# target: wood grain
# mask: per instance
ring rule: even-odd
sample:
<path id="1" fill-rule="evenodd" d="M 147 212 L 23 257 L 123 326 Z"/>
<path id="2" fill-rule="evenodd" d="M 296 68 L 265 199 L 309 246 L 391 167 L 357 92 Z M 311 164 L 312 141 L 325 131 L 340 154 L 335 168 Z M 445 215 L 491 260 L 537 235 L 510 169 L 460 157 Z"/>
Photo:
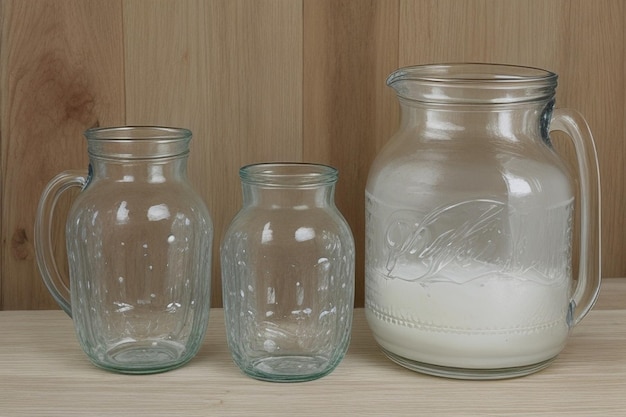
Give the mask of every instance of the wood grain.
<path id="1" fill-rule="evenodd" d="M 241 166 L 249 163 L 271 161 L 300 161 L 302 156 L 302 11 L 300 2 L 284 1 L 255 1 L 237 0 L 173 2 L 146 2 L 138 0 L 124 2 L 127 119 L 129 124 L 161 124 L 189 127 L 194 133 L 189 165 L 189 178 L 206 202 L 213 218 L 215 231 L 213 256 L 212 305 L 221 306 L 221 281 L 219 255 L 219 244 L 228 224 L 241 206 L 241 193 L 238 171 Z"/>
<path id="2" fill-rule="evenodd" d="M 0 71 L 2 206 L 1 296 L 0 307 L 6 309 L 52 308 L 56 305 L 41 282 L 34 260 L 33 229 L 36 208 L 41 192 L 50 178 L 64 169 L 87 168 L 86 147 L 82 132 L 91 126 L 124 123 L 121 2 L 75 1 L 52 1 L 24 2 L 3 1 L 1 5 L 2 29 L 0 48 Z M 55 241 L 57 247 L 63 247 L 63 236 L 60 232 Z M 59 212 L 60 220 L 65 214 Z"/>
<path id="3" fill-rule="evenodd" d="M 364 191 L 370 165 L 379 149 L 392 135 L 397 125 L 398 111 L 395 96 L 385 85 L 384 80 L 397 66 L 398 1 L 361 1 L 311 0 L 304 3 L 304 31 L 303 124 L 304 158 L 308 161 L 322 162 L 338 167 L 340 177 L 336 190 L 335 199 L 338 207 L 352 228 L 356 247 L 356 279 L 355 297 L 358 305 L 362 305 L 364 297 L 364 204 L 365 200 Z"/>
<path id="4" fill-rule="evenodd" d="M 176 125 L 191 128 L 195 134 L 189 164 L 189 177 L 209 206 L 215 226 L 212 306 L 221 306 L 218 245 L 228 224 L 242 203 L 237 169 L 246 163 L 282 160 L 325 162 L 341 170 L 335 201 L 353 229 L 357 245 L 357 306 L 363 305 L 364 221 L 363 193 L 370 162 L 398 125 L 398 106 L 392 90 L 385 86 L 385 76 L 400 66 L 441 61 L 491 61 L 543 67 L 559 73 L 558 106 L 579 109 L 586 117 L 596 138 L 602 179 L 603 277 L 626 276 L 626 207 L 626 4 L 621 0 L 379 0 L 191 0 L 187 1 L 95 0 L 0 0 L 0 236 L 0 309 L 34 309 L 54 307 L 35 265 L 32 233 L 36 206 L 45 183 L 61 170 L 86 167 L 85 143 L 80 132 L 93 125 L 144 124 Z M 556 148 L 573 164 L 572 145 L 561 135 L 555 135 Z M 62 236 L 54 240 L 62 258 Z M 62 220 L 56 227 L 61 236 Z"/>
<path id="5" fill-rule="evenodd" d="M 2 415 L 21 416 L 45 415 L 134 416 L 172 415 L 199 416 L 313 416 L 416 416 L 422 412 L 430 416 L 603 416 L 623 416 L 626 400 L 623 394 L 626 377 L 626 310 L 622 309 L 594 310 L 573 331 L 564 350 L 548 368 L 538 373 L 521 378 L 497 381 L 463 381 L 425 376 L 394 365 L 379 351 L 366 323 L 362 309 L 355 310 L 351 344 L 347 355 L 332 373 L 315 381 L 293 384 L 280 384 L 256 381 L 242 374 L 232 361 L 227 347 L 222 309 L 212 309 L 207 335 L 199 354 L 182 368 L 161 374 L 138 376 L 119 375 L 99 369 L 89 363 L 76 341 L 70 319 L 62 312 L 0 311 L 0 334 L 12 334 L 11 343 L 0 343 L 0 408 Z M 619 283 L 611 284 L 613 291 L 626 298 L 626 282 L 622 277 Z"/>

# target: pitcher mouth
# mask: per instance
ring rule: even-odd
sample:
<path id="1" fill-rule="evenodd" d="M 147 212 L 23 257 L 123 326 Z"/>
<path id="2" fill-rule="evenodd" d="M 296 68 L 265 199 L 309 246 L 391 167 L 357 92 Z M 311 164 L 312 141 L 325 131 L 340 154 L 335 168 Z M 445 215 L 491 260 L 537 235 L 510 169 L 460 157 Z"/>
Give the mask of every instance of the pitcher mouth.
<path id="1" fill-rule="evenodd" d="M 192 137 L 192 132 L 184 128 L 157 126 L 117 126 L 115 127 L 105 127 L 91 128 L 84 133 L 88 143 L 88 152 L 90 156 L 115 159 L 147 159 L 177 157 L 187 155 L 189 150 L 189 143 Z"/>
<path id="2" fill-rule="evenodd" d="M 153 139 L 161 140 L 170 139 L 182 139 L 190 137 L 192 134 L 190 130 L 183 128 L 159 126 L 119 126 L 115 127 L 98 127 L 89 129 L 85 132 L 85 136 L 91 140 L 130 140 Z"/>
<path id="3" fill-rule="evenodd" d="M 431 103 L 452 104 L 503 104 L 534 101 L 548 99 L 554 96 L 558 77 L 556 73 L 536 67 L 486 63 L 445 63 L 403 67 L 390 74 L 386 82 L 388 86 L 392 87 L 401 98 L 414 101 Z"/>

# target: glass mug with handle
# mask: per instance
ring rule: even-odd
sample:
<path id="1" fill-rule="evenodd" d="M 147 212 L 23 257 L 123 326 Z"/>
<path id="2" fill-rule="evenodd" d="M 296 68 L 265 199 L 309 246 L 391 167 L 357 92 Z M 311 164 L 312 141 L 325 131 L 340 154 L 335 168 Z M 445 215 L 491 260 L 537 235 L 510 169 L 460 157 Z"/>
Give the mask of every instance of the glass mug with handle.
<path id="1" fill-rule="evenodd" d="M 202 199 L 192 188 L 186 176 L 186 168 L 191 132 L 185 129 L 162 127 L 126 127 L 96 128 L 85 132 L 90 162 L 88 172 L 64 171 L 52 179 L 42 194 L 38 209 L 35 230 L 37 262 L 46 286 L 60 306 L 72 317 L 79 343 L 91 361 L 99 367 L 123 373 L 155 373 L 175 368 L 187 362 L 198 352 L 206 331 L 209 314 L 213 228 L 210 215 Z M 52 221 L 60 194 L 73 187 L 79 187 L 81 191 L 72 204 L 66 223 L 66 242 L 69 267 L 69 289 L 55 262 L 52 244 Z"/>

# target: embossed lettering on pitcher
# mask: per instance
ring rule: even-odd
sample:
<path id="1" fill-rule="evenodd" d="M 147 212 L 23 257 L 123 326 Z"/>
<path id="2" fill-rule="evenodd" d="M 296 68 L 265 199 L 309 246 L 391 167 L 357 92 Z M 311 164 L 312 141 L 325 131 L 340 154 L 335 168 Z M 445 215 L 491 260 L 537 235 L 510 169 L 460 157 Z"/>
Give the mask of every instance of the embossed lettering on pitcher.
<path id="1" fill-rule="evenodd" d="M 456 262 L 461 264 L 465 262 L 489 260 L 497 264 L 500 259 L 497 258 L 496 249 L 498 245 L 506 244 L 506 239 L 502 239 L 502 235 L 508 232 L 501 229 L 504 223 L 502 216 L 505 206 L 501 201 L 480 199 L 461 202 L 436 209 L 421 219 L 418 213 L 408 210 L 396 210 L 387 221 L 386 235 L 386 245 L 388 249 L 388 259 L 386 263 L 387 276 L 412 281 L 435 279 L 434 275 L 451 263 Z M 412 258 L 412 262 L 421 262 L 426 268 L 420 276 L 404 277 L 393 273 L 400 258 Z"/>
<path id="2" fill-rule="evenodd" d="M 566 279 L 570 269 L 569 264 L 571 256 L 567 242 L 570 237 L 573 211 L 573 201 L 566 202 L 563 206 L 549 210 L 543 215 L 517 213 L 505 203 L 491 199 L 477 199 L 458 202 L 436 208 L 425 215 L 414 210 L 404 209 L 393 210 L 384 221 L 384 269 L 376 266 L 387 278 L 423 283 L 442 281 L 450 281 L 460 284 L 494 273 L 509 273 L 529 279 L 539 280 L 545 284 Z M 550 245 L 540 250 L 529 246 L 524 234 L 519 232 L 533 228 L 535 233 L 540 234 Z M 447 267 L 458 269 L 471 265 L 475 271 L 480 264 L 476 275 L 438 274 Z M 367 207 L 370 218 L 375 205 L 369 195 Z M 568 225 L 565 229 L 556 226 L 564 222 Z M 409 273 L 402 265 L 412 265 Z M 414 265 L 421 265 L 419 270 Z M 524 273 L 531 270 L 533 274 Z"/>

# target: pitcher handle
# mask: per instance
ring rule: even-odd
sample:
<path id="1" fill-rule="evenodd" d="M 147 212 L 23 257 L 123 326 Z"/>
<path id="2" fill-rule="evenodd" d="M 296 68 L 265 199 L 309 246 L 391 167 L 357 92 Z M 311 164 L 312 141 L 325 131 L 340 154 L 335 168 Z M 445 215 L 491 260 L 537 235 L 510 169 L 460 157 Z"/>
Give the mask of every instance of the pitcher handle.
<path id="1" fill-rule="evenodd" d="M 581 211 L 580 220 L 581 233 L 580 242 L 579 277 L 572 298 L 573 308 L 571 325 L 577 325 L 593 307 L 599 294 L 601 279 L 601 245 L 600 178 L 596 148 L 587 122 L 579 112 L 569 109 L 555 109 L 553 116 L 550 130 L 562 131 L 568 135 L 573 142 L 577 158 L 580 181 L 580 207 Z"/>
<path id="2" fill-rule="evenodd" d="M 61 194 L 72 187 L 79 187 L 83 189 L 87 183 L 87 176 L 85 171 L 63 171 L 54 177 L 45 188 L 40 199 L 38 206 L 34 232 L 36 259 L 44 283 L 57 303 L 72 318 L 70 289 L 63 280 L 54 256 L 52 241 L 52 221 L 56 205 Z"/>

